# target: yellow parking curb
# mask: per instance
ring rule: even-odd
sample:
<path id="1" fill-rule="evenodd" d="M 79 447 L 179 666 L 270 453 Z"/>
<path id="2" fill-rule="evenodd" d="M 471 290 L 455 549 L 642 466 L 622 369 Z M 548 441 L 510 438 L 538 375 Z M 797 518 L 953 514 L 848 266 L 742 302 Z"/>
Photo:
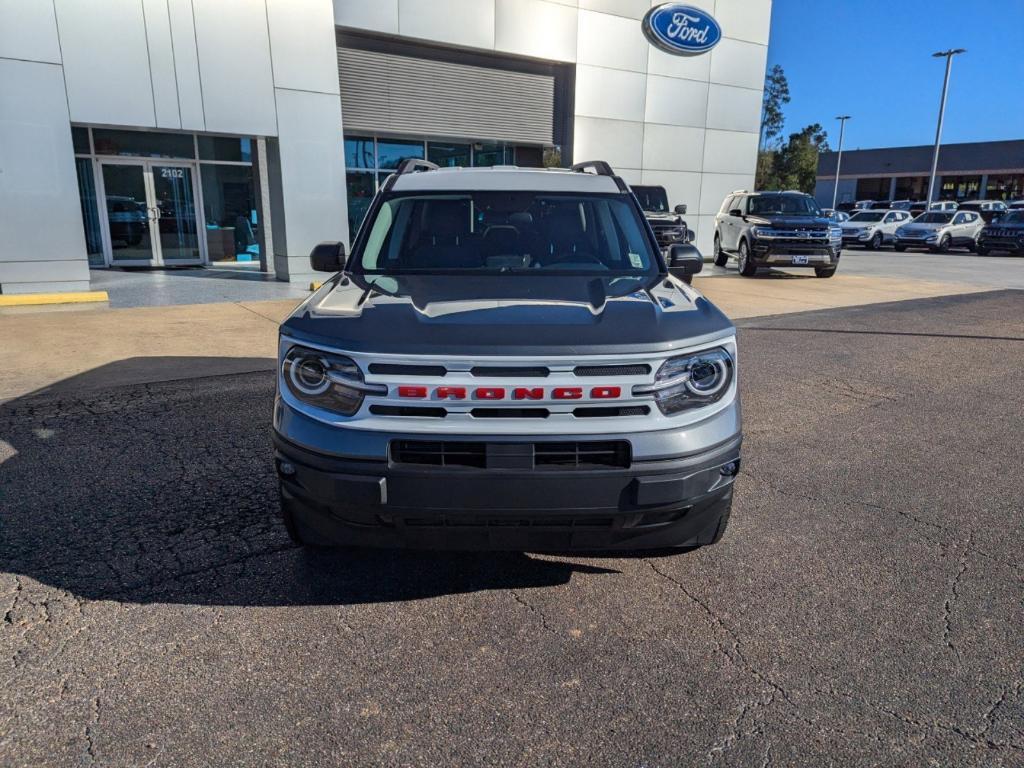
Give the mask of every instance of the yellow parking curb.
<path id="1" fill-rule="evenodd" d="M 0 307 L 57 304 L 90 303 L 110 301 L 106 291 L 87 291 L 84 292 L 44 293 L 28 294 L 0 295 Z"/>
<path id="2" fill-rule="evenodd" d="M 318 290 L 322 286 L 322 282 L 311 282 L 309 286 L 309 291 L 314 291 Z"/>

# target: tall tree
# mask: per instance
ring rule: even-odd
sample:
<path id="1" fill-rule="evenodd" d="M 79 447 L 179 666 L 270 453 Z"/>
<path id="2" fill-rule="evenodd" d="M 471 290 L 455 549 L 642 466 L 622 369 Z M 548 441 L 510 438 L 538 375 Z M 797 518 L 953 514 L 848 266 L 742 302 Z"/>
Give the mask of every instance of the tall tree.
<path id="1" fill-rule="evenodd" d="M 766 73 L 763 95 L 760 137 L 759 147 L 761 151 L 767 150 L 780 137 L 784 124 L 783 106 L 791 101 L 788 82 L 783 69 L 780 65 L 776 64 Z"/>
<path id="2" fill-rule="evenodd" d="M 778 187 L 784 189 L 797 189 L 810 194 L 814 192 L 817 174 L 819 153 L 830 151 L 826 130 L 819 124 L 815 123 L 806 127 L 798 133 L 791 134 L 787 143 L 778 151 L 774 164 L 774 170 L 778 180 Z"/>

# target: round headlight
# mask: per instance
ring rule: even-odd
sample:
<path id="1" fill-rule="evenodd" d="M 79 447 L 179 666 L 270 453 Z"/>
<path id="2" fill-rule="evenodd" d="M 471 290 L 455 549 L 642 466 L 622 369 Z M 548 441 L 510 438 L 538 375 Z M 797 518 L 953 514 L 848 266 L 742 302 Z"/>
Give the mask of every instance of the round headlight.
<path id="1" fill-rule="evenodd" d="M 322 358 L 310 355 L 294 361 L 289 367 L 289 376 L 294 387 L 304 394 L 312 396 L 320 395 L 328 389 L 331 383 L 327 375 L 327 366 Z"/>
<path id="2" fill-rule="evenodd" d="M 728 383 L 728 371 L 725 360 L 716 354 L 714 357 L 702 357 L 694 358 L 689 369 L 690 376 L 686 383 L 688 389 L 695 394 L 707 397 L 715 394 Z"/>

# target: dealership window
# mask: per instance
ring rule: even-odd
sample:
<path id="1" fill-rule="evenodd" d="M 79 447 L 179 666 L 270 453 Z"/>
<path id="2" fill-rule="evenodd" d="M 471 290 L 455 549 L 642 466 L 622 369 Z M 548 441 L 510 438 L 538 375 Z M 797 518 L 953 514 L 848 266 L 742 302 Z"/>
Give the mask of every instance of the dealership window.
<path id="1" fill-rule="evenodd" d="M 1024 175 L 992 175 L 988 177 L 985 199 L 1008 200 L 1016 200 L 1024 198 Z"/>
<path id="2" fill-rule="evenodd" d="M 885 177 L 881 178 L 862 178 L 857 180 L 856 191 L 856 198 L 859 200 L 886 200 L 889 198 L 891 183 L 891 177 Z"/>
<path id="3" fill-rule="evenodd" d="M 960 201 L 979 198 L 981 176 L 943 176 L 939 195 L 939 199 Z"/>
<path id="4" fill-rule="evenodd" d="M 344 141 L 344 151 L 346 166 L 346 184 L 350 240 L 354 238 L 376 192 L 391 172 L 407 159 L 426 159 L 442 167 L 476 167 L 519 164 L 529 167 L 542 166 L 544 148 L 539 146 L 517 146 L 503 142 L 460 142 L 400 139 L 365 136 L 347 136 Z"/>
<path id="5" fill-rule="evenodd" d="M 193 159 L 196 155 L 193 134 L 179 134 L 155 132 L 105 129 L 92 128 L 94 152 L 101 155 Z"/>
<path id="6" fill-rule="evenodd" d="M 918 201 L 923 200 L 927 197 L 929 178 L 924 176 L 919 177 L 902 177 L 896 179 L 895 194 L 895 199 L 900 200 L 908 199 L 914 201 Z"/>

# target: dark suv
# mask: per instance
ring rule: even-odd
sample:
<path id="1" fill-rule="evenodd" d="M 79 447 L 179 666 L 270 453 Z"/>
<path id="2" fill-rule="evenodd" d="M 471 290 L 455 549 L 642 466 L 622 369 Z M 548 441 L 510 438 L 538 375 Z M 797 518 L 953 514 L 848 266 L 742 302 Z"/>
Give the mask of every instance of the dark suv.
<path id="1" fill-rule="evenodd" d="M 686 214 L 687 209 L 686 205 L 678 204 L 670 211 L 666 190 L 663 186 L 631 185 L 631 189 L 638 201 L 646 219 L 654 232 L 660 247 L 665 249 L 677 244 L 687 244 L 692 240 L 686 223 L 681 216 Z"/>
<path id="2" fill-rule="evenodd" d="M 827 278 L 835 273 L 841 253 L 842 230 L 828 219 L 811 196 L 800 192 L 756 192 L 740 191 L 727 196 L 715 218 L 714 261 L 717 266 L 725 266 L 731 254 L 736 255 L 740 273 L 745 276 L 754 276 L 759 267 L 813 267 L 818 277 Z"/>

